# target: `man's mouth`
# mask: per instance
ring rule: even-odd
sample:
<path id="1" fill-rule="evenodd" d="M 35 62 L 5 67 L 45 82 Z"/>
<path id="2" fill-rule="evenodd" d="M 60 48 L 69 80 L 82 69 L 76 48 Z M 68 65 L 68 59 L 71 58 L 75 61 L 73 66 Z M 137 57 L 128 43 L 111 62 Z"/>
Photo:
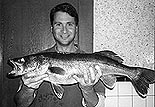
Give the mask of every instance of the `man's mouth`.
<path id="1" fill-rule="evenodd" d="M 71 35 L 61 35 L 61 38 L 64 40 L 69 39 L 67 38 Z"/>

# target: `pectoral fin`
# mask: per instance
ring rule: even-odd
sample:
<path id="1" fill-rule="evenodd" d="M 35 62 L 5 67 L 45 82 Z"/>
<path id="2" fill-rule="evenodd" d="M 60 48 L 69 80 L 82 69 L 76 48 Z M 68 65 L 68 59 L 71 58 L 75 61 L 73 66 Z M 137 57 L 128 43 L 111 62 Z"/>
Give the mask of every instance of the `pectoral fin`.
<path id="1" fill-rule="evenodd" d="M 113 89 L 115 85 L 116 81 L 117 80 L 115 76 L 111 75 L 105 75 L 100 78 L 103 83 L 103 85 L 104 83 L 106 87 L 110 89 Z"/>
<path id="2" fill-rule="evenodd" d="M 61 85 L 56 84 L 52 84 L 52 87 L 55 94 L 59 99 L 62 99 L 64 92 L 64 90 Z"/>
<path id="3" fill-rule="evenodd" d="M 64 75 L 65 74 L 65 70 L 63 68 L 57 67 L 51 67 L 47 68 L 51 71 L 51 73 L 59 74 L 60 75 Z"/>

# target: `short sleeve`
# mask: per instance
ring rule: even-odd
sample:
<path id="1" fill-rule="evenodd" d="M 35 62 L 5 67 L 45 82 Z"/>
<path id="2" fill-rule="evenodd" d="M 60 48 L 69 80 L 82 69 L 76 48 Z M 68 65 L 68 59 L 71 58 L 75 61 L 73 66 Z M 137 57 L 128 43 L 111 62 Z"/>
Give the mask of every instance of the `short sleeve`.
<path id="1" fill-rule="evenodd" d="M 94 87 L 95 91 L 96 92 L 105 96 L 105 87 L 103 83 L 102 83 L 100 79 L 95 85 Z"/>
<path id="2" fill-rule="evenodd" d="M 99 99 L 98 104 L 94 107 L 105 107 L 105 87 L 103 83 L 99 80 L 96 84 L 95 83 L 94 89 Z M 83 97 L 82 102 L 83 107 L 87 107 L 86 103 L 85 102 Z"/>
<path id="3" fill-rule="evenodd" d="M 99 100 L 96 106 L 94 107 L 105 107 L 105 96 L 97 93 L 97 95 L 99 99 Z M 82 102 L 83 107 L 87 107 L 86 103 L 85 102 L 84 98 L 83 97 Z"/>

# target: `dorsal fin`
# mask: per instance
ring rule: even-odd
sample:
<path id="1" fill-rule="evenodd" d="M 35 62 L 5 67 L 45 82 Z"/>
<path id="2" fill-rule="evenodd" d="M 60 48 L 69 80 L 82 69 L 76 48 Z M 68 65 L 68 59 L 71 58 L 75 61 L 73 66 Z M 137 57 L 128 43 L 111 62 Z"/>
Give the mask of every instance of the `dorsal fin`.
<path id="1" fill-rule="evenodd" d="M 104 51 L 95 52 L 95 54 L 97 54 L 108 57 L 114 60 L 120 62 L 118 63 L 123 63 L 123 59 L 121 57 L 117 56 L 117 54 L 112 51 L 108 50 L 104 50 Z"/>

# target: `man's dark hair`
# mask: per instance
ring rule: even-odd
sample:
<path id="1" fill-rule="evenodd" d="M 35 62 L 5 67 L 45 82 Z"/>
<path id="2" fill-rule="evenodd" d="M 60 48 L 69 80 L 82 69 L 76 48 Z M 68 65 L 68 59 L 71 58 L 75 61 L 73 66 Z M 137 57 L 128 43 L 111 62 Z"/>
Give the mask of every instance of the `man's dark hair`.
<path id="1" fill-rule="evenodd" d="M 78 25 L 79 20 L 78 15 L 76 10 L 71 4 L 67 3 L 61 3 L 63 4 L 59 4 L 52 9 L 51 8 L 50 16 L 51 26 L 53 24 L 54 18 L 55 13 L 61 11 L 61 12 L 65 12 L 69 14 L 70 16 L 74 17 L 76 26 Z"/>

